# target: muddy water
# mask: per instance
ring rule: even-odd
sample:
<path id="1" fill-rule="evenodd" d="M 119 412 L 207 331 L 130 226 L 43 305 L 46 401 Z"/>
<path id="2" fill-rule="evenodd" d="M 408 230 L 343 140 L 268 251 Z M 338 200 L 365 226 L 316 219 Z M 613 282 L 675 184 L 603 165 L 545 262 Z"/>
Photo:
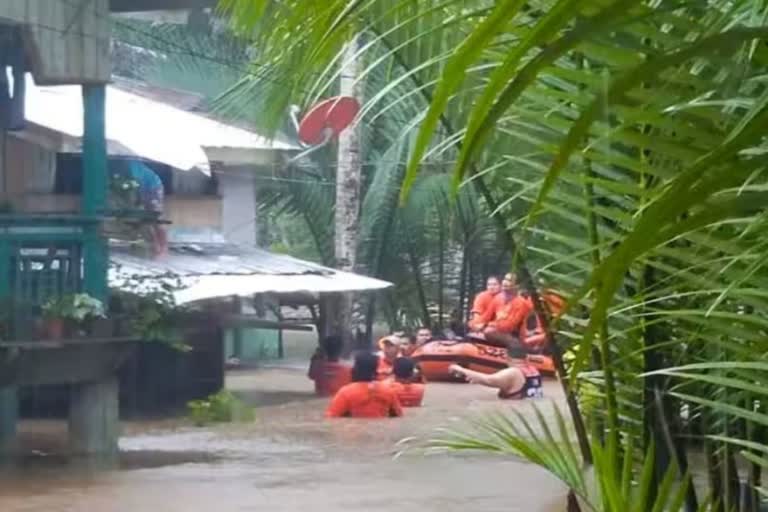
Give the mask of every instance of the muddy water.
<path id="1" fill-rule="evenodd" d="M 430 385 L 423 409 L 410 409 L 406 418 L 386 421 L 339 420 L 322 421 L 323 401 L 312 398 L 302 372 L 279 369 L 234 375 L 228 382 L 229 387 L 257 406 L 258 418 L 254 424 L 197 429 L 179 422 L 126 424 L 118 461 L 85 462 L 57 454 L 62 425 L 50 424 L 26 425 L 27 435 L 43 453 L 32 454 L 0 470 L 0 512 L 124 512 L 166 510 L 170 512 L 227 511 L 400 511 L 547 511 L 564 510 L 562 487 L 537 468 L 508 459 L 491 456 L 429 455 L 407 452 L 393 461 L 392 455 L 401 449 L 395 444 L 403 438 L 428 436 L 439 426 L 460 426 L 466 417 L 504 407 L 528 407 L 526 403 L 496 401 L 492 391 L 473 386 Z M 550 396 L 557 394 L 555 386 L 549 386 Z"/>

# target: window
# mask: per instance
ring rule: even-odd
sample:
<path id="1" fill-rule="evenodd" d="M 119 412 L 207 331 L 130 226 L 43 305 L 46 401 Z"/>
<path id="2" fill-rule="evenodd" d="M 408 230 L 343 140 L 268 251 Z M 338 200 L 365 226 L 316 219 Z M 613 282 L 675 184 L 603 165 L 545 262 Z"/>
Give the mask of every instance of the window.
<path id="1" fill-rule="evenodd" d="M 56 170 L 54 186 L 54 194 L 78 195 L 82 194 L 83 185 L 82 160 L 81 155 L 77 154 L 57 154 Z M 151 168 L 162 180 L 166 196 L 174 194 L 173 179 L 173 170 L 170 166 L 151 162 L 144 161 L 144 164 Z M 111 158 L 108 160 L 110 173 L 119 172 L 125 168 L 128 159 L 123 158 Z"/>

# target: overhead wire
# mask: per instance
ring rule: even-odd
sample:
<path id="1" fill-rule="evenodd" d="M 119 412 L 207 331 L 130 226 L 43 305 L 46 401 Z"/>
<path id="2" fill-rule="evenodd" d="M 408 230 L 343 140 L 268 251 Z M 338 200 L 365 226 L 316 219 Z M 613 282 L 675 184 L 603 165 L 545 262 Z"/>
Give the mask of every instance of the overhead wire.
<path id="1" fill-rule="evenodd" d="M 284 79 L 279 79 L 263 74 L 253 72 L 250 68 L 257 67 L 271 71 L 272 67 L 267 64 L 250 61 L 245 65 L 232 61 L 223 60 L 197 51 L 192 48 L 145 30 L 140 29 L 127 22 L 116 19 L 110 14 L 102 14 L 94 13 L 95 16 L 108 20 L 112 23 L 132 32 L 139 34 L 154 40 L 164 45 L 160 48 L 154 48 L 155 51 L 197 58 L 228 67 L 245 75 L 280 85 L 288 85 L 299 88 L 304 93 L 309 91 L 294 83 Z M 82 9 L 82 4 L 75 4 L 68 0 L 60 0 L 73 8 Z M 44 27 L 61 32 L 63 36 L 71 32 L 70 27 L 66 30 L 50 27 Z M 76 32 L 80 35 L 87 37 L 91 34 Z M 109 38 L 110 44 L 113 39 Z"/>
<path id="2" fill-rule="evenodd" d="M 250 62 L 246 67 L 232 61 L 223 60 L 197 51 L 191 48 L 136 27 L 130 24 L 116 20 L 110 15 L 100 15 L 96 14 L 128 30 L 150 38 L 165 46 L 161 48 L 154 48 L 149 50 L 188 56 L 204 60 L 228 67 L 244 74 L 267 80 L 279 85 L 285 85 L 288 83 L 264 75 L 255 73 L 248 68 L 254 66 L 268 68 L 267 64 Z M 27 25 L 58 33 L 63 37 L 73 33 L 80 36 L 111 44 L 113 40 L 111 37 L 101 37 L 94 33 L 89 33 L 74 29 L 74 23 L 70 22 L 66 28 L 57 27 L 38 22 L 34 22 Z M 274 170 L 273 175 L 268 177 L 255 173 L 253 174 L 258 179 L 278 182 L 336 186 L 332 180 L 290 178 L 274 176 Z M 373 160 L 360 163 L 363 165 L 375 165 L 392 164 L 407 165 L 407 161 L 393 160 Z M 316 169 L 319 164 L 308 164 L 294 163 L 289 166 L 280 166 L 283 172 L 288 171 L 292 168 L 307 168 Z M 454 160 L 422 162 L 422 166 L 439 166 L 456 165 Z M 85 1 L 76 4 L 66 0 L 61 0 L 66 4 L 82 12 Z M 216 174 L 226 174 L 229 172 L 217 168 Z M 336 166 L 335 162 L 321 164 L 328 166 Z"/>

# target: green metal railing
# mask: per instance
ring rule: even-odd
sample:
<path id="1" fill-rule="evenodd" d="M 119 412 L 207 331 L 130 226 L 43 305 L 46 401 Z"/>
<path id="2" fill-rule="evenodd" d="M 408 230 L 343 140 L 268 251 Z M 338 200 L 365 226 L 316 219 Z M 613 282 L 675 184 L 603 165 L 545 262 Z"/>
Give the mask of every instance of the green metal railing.
<path id="1" fill-rule="evenodd" d="M 107 271 L 108 265 L 107 243 L 101 232 L 107 204 L 108 174 L 105 122 L 106 93 L 104 84 L 83 85 L 84 134 L 82 148 L 83 170 L 83 189 L 80 215 L 66 214 L 0 214 L 0 322 L 5 322 L 5 337 L 29 339 L 20 334 L 20 330 L 32 327 L 31 317 L 26 315 L 39 314 L 40 307 L 49 299 L 76 292 L 84 292 L 103 301 L 108 299 Z"/>
<path id="2" fill-rule="evenodd" d="M 50 299 L 83 291 L 86 262 L 84 252 L 98 220 L 86 216 L 60 215 L 0 215 L 0 307 L 2 311 L 0 319 L 4 324 L 3 337 L 13 339 L 29 339 L 34 327 L 34 319 L 39 317 L 40 307 Z"/>

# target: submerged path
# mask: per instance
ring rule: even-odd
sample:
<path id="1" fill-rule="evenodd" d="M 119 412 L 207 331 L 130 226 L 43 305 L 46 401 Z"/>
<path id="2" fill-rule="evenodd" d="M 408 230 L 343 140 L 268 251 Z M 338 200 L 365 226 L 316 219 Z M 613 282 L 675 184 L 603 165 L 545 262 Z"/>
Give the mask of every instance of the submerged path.
<path id="1" fill-rule="evenodd" d="M 467 385 L 429 384 L 423 409 L 408 409 L 406 418 L 380 421 L 350 420 L 326 421 L 321 418 L 325 402 L 311 396 L 309 383 L 301 369 L 276 368 L 234 373 L 228 377 L 228 387 L 258 408 L 254 424 L 197 429 L 179 421 L 126 424 L 121 442 L 121 458 L 117 467 L 103 467 L 54 455 L 30 457 L 12 467 L 0 470 L 0 512 L 112 512 L 177 511 L 182 512 L 281 511 L 316 512 L 438 511 L 527 512 L 564 510 L 562 488 L 540 469 L 514 460 L 488 455 L 408 455 L 392 460 L 399 439 L 429 435 L 436 427 L 455 427 L 471 416 L 514 406 L 529 411 L 529 403 L 497 400 L 493 390 Z M 28 435 L 54 450 L 61 426 L 50 422 L 27 425 Z M 561 400 L 556 382 L 545 385 L 549 399 Z"/>

